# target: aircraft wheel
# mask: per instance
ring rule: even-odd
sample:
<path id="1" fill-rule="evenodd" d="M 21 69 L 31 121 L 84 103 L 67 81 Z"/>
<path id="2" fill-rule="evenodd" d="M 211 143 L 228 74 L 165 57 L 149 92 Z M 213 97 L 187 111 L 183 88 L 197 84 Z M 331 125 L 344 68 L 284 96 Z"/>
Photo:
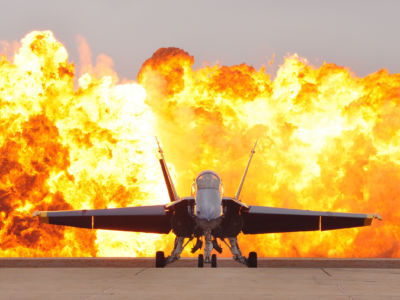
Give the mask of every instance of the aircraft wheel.
<path id="1" fill-rule="evenodd" d="M 156 254 L 156 268 L 161 268 L 165 267 L 166 263 L 166 261 L 165 256 L 163 251 L 157 251 Z"/>
<path id="2" fill-rule="evenodd" d="M 217 266 L 217 258 L 216 254 L 212 254 L 211 261 L 211 266 L 212 268 L 216 268 Z"/>
<path id="3" fill-rule="evenodd" d="M 249 255 L 248 259 L 247 264 L 249 268 L 257 268 L 257 253 L 255 252 L 250 252 Z"/>
<path id="4" fill-rule="evenodd" d="M 203 254 L 199 254 L 198 259 L 198 266 L 199 268 L 203 268 L 204 266 L 204 258 Z"/>

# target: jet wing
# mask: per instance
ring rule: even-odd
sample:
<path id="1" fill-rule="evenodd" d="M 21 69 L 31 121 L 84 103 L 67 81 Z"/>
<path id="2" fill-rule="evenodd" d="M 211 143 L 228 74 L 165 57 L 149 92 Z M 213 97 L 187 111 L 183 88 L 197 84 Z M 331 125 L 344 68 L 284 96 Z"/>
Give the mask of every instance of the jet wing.
<path id="1" fill-rule="evenodd" d="M 41 222 L 50 224 L 70 226 L 84 228 L 129 231 L 155 233 L 168 233 L 171 229 L 170 215 L 166 213 L 164 205 L 156 205 L 154 206 L 144 206 L 106 209 L 84 210 L 58 211 L 36 211 L 33 216 L 39 216 Z"/>
<path id="2" fill-rule="evenodd" d="M 343 213 L 331 212 L 325 212 L 305 210 L 289 209 L 271 207 L 257 206 L 249 206 L 249 210 L 242 213 L 243 223 L 242 231 L 246 234 L 277 233 L 282 232 L 310 231 L 323 230 L 327 230 L 365 226 L 370 225 L 373 218 L 381 219 L 379 214 L 372 215 L 370 214 Z"/>

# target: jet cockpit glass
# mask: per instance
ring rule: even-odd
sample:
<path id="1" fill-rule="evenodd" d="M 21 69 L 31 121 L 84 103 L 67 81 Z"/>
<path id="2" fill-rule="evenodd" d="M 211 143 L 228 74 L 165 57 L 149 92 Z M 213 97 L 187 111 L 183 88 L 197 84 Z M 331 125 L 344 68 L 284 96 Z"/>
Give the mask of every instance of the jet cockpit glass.
<path id="1" fill-rule="evenodd" d="M 210 173 L 206 173 L 204 174 L 199 176 L 196 181 L 197 181 L 197 189 L 219 189 L 220 187 L 220 179 L 214 174 Z"/>

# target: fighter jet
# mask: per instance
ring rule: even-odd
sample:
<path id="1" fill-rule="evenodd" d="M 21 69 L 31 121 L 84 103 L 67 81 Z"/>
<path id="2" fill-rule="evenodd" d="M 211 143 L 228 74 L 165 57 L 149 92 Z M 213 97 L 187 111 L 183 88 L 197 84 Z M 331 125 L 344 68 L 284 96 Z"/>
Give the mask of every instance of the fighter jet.
<path id="1" fill-rule="evenodd" d="M 250 252 L 248 257 L 243 256 L 238 244 L 237 237 L 239 233 L 250 234 L 259 234 L 287 232 L 329 230 L 365 226 L 370 225 L 375 218 L 381 220 L 380 214 L 372 214 L 327 212 L 249 205 L 242 202 L 240 196 L 243 186 L 257 143 L 252 148 L 249 159 L 236 194 L 232 197 L 224 196 L 221 179 L 216 172 L 208 170 L 201 172 L 193 182 L 191 197 L 179 197 L 169 173 L 162 148 L 157 140 L 160 156 L 159 160 L 169 195 L 170 202 L 164 205 L 157 205 L 104 209 L 77 210 L 63 211 L 36 211 L 33 216 L 38 216 L 41 222 L 52 224 L 84 228 L 128 231 L 167 234 L 172 230 L 176 236 L 172 253 L 166 258 L 163 251 L 156 251 L 155 267 L 163 267 L 179 259 L 184 248 L 192 241 L 194 245 L 190 251 L 194 253 L 204 247 L 204 254 L 198 254 L 198 267 L 203 267 L 205 263 L 217 268 L 217 258 L 215 253 L 211 255 L 213 248 L 217 253 L 222 253 L 221 242 L 229 248 L 235 261 L 246 265 L 252 268 L 257 267 L 257 252 Z"/>

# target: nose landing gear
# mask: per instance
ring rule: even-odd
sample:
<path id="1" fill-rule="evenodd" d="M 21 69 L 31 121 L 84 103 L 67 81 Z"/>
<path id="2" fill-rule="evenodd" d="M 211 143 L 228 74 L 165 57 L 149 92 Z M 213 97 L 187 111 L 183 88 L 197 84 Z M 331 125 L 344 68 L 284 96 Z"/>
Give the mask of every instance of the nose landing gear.
<path id="1" fill-rule="evenodd" d="M 203 254 L 199 254 L 198 259 L 198 266 L 199 268 L 203 268 L 204 266 L 204 258 Z"/>
<path id="2" fill-rule="evenodd" d="M 217 258 L 216 254 L 212 254 L 211 259 L 211 266 L 212 268 L 216 268 L 217 266 Z"/>
<path id="3" fill-rule="evenodd" d="M 212 268 L 216 268 L 217 266 L 217 258 L 216 254 L 212 254 L 210 263 Z M 199 254 L 198 259 L 198 266 L 199 268 L 203 268 L 204 266 L 204 258 L 203 254 Z"/>

